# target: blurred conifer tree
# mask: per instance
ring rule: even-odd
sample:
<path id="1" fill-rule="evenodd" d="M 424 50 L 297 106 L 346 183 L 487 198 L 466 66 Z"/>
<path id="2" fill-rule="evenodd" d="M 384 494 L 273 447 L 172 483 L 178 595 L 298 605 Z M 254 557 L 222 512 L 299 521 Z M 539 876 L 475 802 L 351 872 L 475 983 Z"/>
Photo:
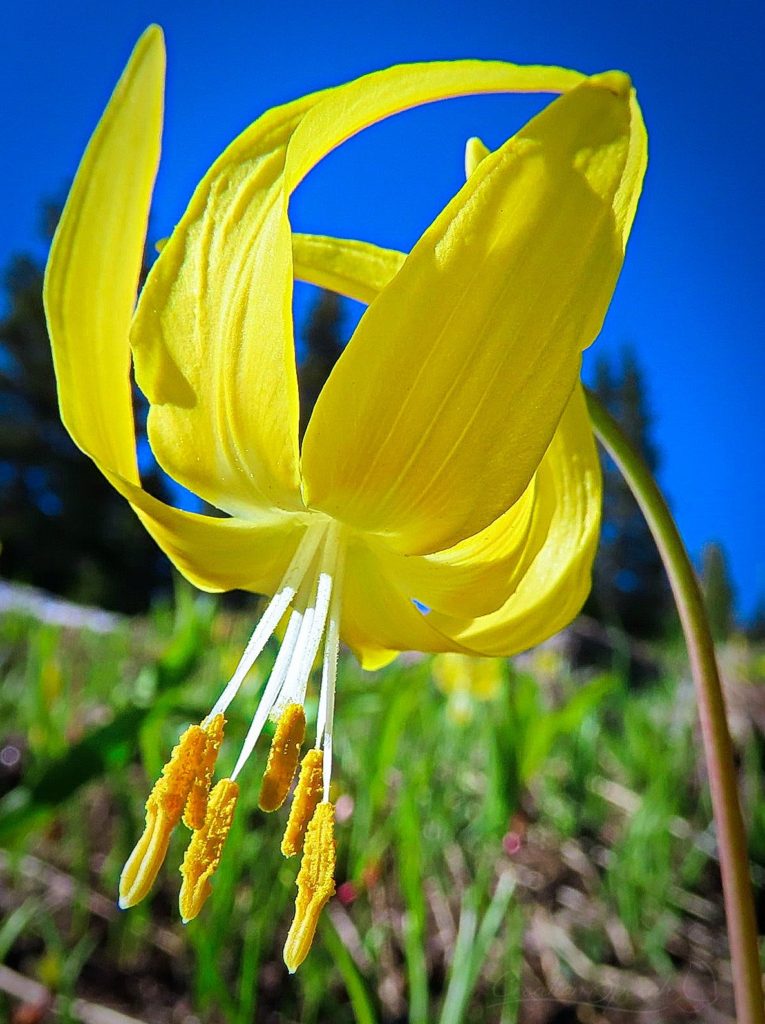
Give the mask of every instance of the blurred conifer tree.
<path id="1" fill-rule="evenodd" d="M 751 640 L 760 643 L 765 641 L 765 597 L 761 597 L 758 601 L 754 611 L 745 629 L 746 636 Z M 763 670 L 761 674 L 765 677 L 765 665 L 763 665 Z"/>
<path id="2" fill-rule="evenodd" d="M 612 460 L 605 455 L 602 460 L 604 476 L 604 502 L 601 541 L 594 568 L 593 590 L 585 611 L 607 624 L 617 625 L 633 636 L 644 638 L 656 638 L 666 633 L 674 615 L 670 590 L 659 554 L 637 503 Z M 603 355 L 596 364 L 594 390 L 641 453 L 654 475 L 659 465 L 658 453 L 651 438 L 651 419 L 643 376 L 633 351 L 625 349 L 616 367 Z"/>
<path id="3" fill-rule="evenodd" d="M 305 353 L 298 367 L 300 403 L 300 435 L 302 439 L 315 403 L 324 384 L 344 347 L 342 337 L 343 311 L 341 298 L 335 293 L 321 289 L 309 314 L 304 331 Z"/>
<path id="4" fill-rule="evenodd" d="M 701 575 L 703 592 L 713 636 L 718 641 L 724 641 L 729 637 L 734 625 L 734 609 L 735 597 L 726 556 L 722 546 L 714 541 L 704 546 L 702 557 L 702 571 Z"/>

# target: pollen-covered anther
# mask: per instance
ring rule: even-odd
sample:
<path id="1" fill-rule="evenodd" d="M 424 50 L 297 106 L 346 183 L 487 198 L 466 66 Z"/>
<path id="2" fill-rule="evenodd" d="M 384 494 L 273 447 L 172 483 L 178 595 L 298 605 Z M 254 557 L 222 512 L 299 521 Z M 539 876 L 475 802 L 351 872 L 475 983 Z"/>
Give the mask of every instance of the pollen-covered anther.
<path id="1" fill-rule="evenodd" d="M 288 705 L 280 716 L 271 746 L 259 796 L 259 808 L 268 812 L 277 810 L 286 798 L 297 768 L 301 746 L 305 736 L 305 713 L 301 704 L 294 703 Z"/>
<path id="2" fill-rule="evenodd" d="M 301 865 L 297 878 L 298 892 L 295 905 L 295 915 L 284 948 L 284 961 L 290 973 L 294 973 L 308 953 L 312 944 L 321 911 L 335 891 L 334 877 L 336 858 L 336 851 L 334 835 L 334 806 L 328 802 L 322 802 L 317 807 L 308 826 Z"/>
<path id="3" fill-rule="evenodd" d="M 295 790 L 288 820 L 281 845 L 281 852 L 286 857 L 290 857 L 300 852 L 303 846 L 303 841 L 306 829 L 321 798 L 323 783 L 322 775 L 323 769 L 323 752 L 318 749 L 312 749 L 304 756 L 299 777 Z"/>
<path id="4" fill-rule="evenodd" d="M 224 844 L 230 830 L 239 793 L 239 784 L 225 777 L 217 783 L 210 793 L 205 821 L 201 828 L 194 830 L 180 869 L 183 880 L 179 896 L 179 908 L 184 925 L 197 916 L 212 890 L 210 879 L 219 865 Z"/>
<path id="5" fill-rule="evenodd" d="M 120 877 L 119 894 L 119 906 L 124 909 L 135 905 L 148 893 L 166 856 L 171 834 L 180 819 L 196 777 L 197 769 L 204 752 L 206 741 L 205 729 L 193 724 L 182 734 L 170 757 L 146 802 L 146 822 L 144 831 L 127 861 Z"/>
<path id="6" fill-rule="evenodd" d="M 222 742 L 225 722 L 224 714 L 218 714 L 202 727 L 205 733 L 205 744 L 185 806 L 183 817 L 184 824 L 191 829 L 200 829 L 204 824 L 214 769 Z"/>

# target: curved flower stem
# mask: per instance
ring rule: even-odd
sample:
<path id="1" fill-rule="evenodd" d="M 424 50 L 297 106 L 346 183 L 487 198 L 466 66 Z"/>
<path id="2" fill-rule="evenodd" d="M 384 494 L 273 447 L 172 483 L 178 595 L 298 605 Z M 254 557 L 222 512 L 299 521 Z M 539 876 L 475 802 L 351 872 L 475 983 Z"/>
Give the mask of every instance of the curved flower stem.
<path id="1" fill-rule="evenodd" d="M 699 585 L 684 545 L 665 500 L 645 463 L 597 398 L 589 392 L 587 398 L 590 416 L 597 437 L 616 463 L 639 504 L 659 550 L 669 579 L 684 631 L 697 698 L 716 829 L 729 940 L 734 990 L 738 1024 L 763 1024 L 765 1016 L 754 910 L 745 833 L 738 796 L 732 750 L 713 642 Z"/>

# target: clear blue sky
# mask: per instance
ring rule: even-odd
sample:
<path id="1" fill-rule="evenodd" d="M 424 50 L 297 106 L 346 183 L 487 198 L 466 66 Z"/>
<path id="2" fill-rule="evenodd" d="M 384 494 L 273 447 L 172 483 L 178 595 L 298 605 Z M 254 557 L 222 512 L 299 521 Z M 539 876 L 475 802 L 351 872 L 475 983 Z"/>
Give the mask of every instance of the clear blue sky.
<path id="1" fill-rule="evenodd" d="M 662 463 L 661 478 L 693 555 L 710 539 L 722 540 L 731 559 L 741 610 L 748 615 L 765 589 L 765 447 L 762 241 L 765 236 L 765 150 L 761 101 L 765 3 L 741 0 L 688 3 L 681 0 L 534 4 L 494 0 L 378 3 L 322 2 L 264 3 L 254 0 L 100 3 L 29 0 L 3 4 L 0 13 L 0 80 L 4 199 L 0 207 L 0 267 L 14 251 L 41 251 L 36 235 L 40 199 L 62 192 L 141 29 L 154 20 L 165 28 L 169 55 L 167 125 L 152 231 L 158 238 L 170 231 L 204 169 L 237 132 L 270 105 L 393 63 L 417 59 L 476 57 L 563 64 L 589 72 L 615 67 L 629 71 L 637 86 L 650 132 L 651 158 L 646 187 L 620 283 L 597 349 L 615 354 L 626 341 L 634 345 L 647 375 Z M 295 228 L 365 238 L 406 249 L 460 184 L 464 140 L 474 133 L 496 146 L 541 104 L 532 99 L 502 98 L 456 101 L 405 115 L 367 132 L 332 155 L 301 188 L 292 207 Z"/>

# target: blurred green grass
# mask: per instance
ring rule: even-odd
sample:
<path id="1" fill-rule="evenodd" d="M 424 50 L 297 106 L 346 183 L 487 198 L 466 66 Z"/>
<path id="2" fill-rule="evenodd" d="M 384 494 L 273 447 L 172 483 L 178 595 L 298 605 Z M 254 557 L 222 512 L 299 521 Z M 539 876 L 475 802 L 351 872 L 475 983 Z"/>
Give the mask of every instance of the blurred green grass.
<path id="1" fill-rule="evenodd" d="M 601 1019 L 616 1022 L 651 1006 L 663 1021 L 687 1020 L 688 991 L 724 1015 L 730 1007 L 720 893 L 690 685 L 679 652 L 659 651 L 660 678 L 631 688 L 617 658 L 608 672 L 577 671 L 554 649 L 498 665 L 497 693 L 459 709 L 434 686 L 431 659 L 403 657 L 382 673 L 364 674 L 350 656 L 342 656 L 338 688 L 334 793 L 338 814 L 338 894 L 326 911 L 312 954 L 292 979 L 281 962 L 298 865 L 278 853 L 285 813 L 265 816 L 256 807 L 266 744 L 241 776 L 242 796 L 213 893 L 199 919 L 183 929 L 176 904 L 184 836 L 179 828 L 152 898 L 123 914 L 113 902 L 122 865 L 143 826 L 143 801 L 182 728 L 205 715 L 240 654 L 252 616 L 222 612 L 212 600 L 180 586 L 175 602 L 106 636 L 69 630 L 10 615 L 0 619 L 0 837 L 2 909 L 0 957 L 17 976 L 41 982 L 56 995 L 56 1019 L 79 1019 L 75 999 L 108 1005 L 146 1021 L 252 1022 L 510 1022 L 588 1019 L 576 1007 L 610 1006 Z M 737 750 L 751 828 L 751 854 L 760 888 L 765 858 L 762 736 L 745 716 Z M 268 650 L 232 708 L 218 771 L 230 771 L 274 654 Z M 0 1019 L 16 1020 L 19 1002 L 0 993 Z M 752 650 L 743 662 L 760 665 L 763 653 Z M 316 701 L 308 704 L 309 736 Z M 555 1017 L 566 1005 L 578 1015 Z"/>

